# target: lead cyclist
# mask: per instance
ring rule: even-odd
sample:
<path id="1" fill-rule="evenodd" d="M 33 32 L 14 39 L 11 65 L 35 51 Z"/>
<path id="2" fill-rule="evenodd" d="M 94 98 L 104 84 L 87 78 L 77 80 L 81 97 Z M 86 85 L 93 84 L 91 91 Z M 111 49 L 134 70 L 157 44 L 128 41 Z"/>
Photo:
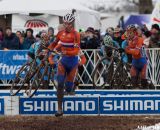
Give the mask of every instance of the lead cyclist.
<path id="1" fill-rule="evenodd" d="M 66 91 L 69 93 L 73 91 L 74 83 L 75 79 L 77 75 L 78 67 L 78 56 L 80 49 L 80 35 L 76 30 L 75 32 L 74 27 L 73 25 L 75 20 L 75 16 L 72 14 L 67 13 L 63 18 L 63 20 L 64 30 L 63 30 L 59 32 L 58 33 L 55 40 L 49 47 L 49 49 L 62 53 L 62 55 L 61 59 L 58 63 L 58 72 L 57 76 L 58 86 L 57 92 L 58 104 L 58 110 L 56 114 L 55 115 L 56 117 L 64 115 L 63 114 L 62 106 L 64 94 L 64 88 L 66 88 Z M 51 60 L 50 62 L 52 62 Z"/>

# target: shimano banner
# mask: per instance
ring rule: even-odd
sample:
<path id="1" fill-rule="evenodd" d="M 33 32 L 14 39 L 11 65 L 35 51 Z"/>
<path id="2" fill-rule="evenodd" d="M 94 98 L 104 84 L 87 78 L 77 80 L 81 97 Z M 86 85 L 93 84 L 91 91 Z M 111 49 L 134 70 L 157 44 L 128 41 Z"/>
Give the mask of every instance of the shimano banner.
<path id="1" fill-rule="evenodd" d="M 4 115 L 4 98 L 0 98 L 0 115 Z"/>
<path id="2" fill-rule="evenodd" d="M 13 79 L 16 73 L 20 68 L 26 61 L 28 56 L 27 55 L 27 51 L 21 51 L 15 50 L 17 51 L 12 50 L 14 51 L 0 51 L 0 76 L 2 80 L 5 79 Z"/>
<path id="3" fill-rule="evenodd" d="M 100 104 L 99 106 L 100 114 L 111 115 L 111 114 L 115 115 L 124 114 L 122 115 L 133 114 L 160 114 L 160 97 L 158 96 L 110 96 L 106 97 L 100 97 Z"/>
<path id="4" fill-rule="evenodd" d="M 63 104 L 63 108 L 64 114 L 80 114 L 85 115 L 83 114 L 90 115 L 97 115 L 99 112 L 99 97 L 65 97 L 64 100 Z M 55 97 L 50 97 L 46 98 L 42 97 L 32 98 L 22 98 L 21 96 L 20 101 L 20 114 L 54 114 L 57 110 L 58 106 L 57 102 L 57 98 Z"/>

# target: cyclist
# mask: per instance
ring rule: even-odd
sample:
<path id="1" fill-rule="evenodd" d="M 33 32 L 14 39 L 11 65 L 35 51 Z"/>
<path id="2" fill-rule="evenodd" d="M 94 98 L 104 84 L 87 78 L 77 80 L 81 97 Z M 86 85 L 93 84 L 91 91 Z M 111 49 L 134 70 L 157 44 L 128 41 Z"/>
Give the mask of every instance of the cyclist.
<path id="1" fill-rule="evenodd" d="M 61 116 L 63 115 L 62 106 L 62 102 L 64 94 L 64 87 L 65 87 L 67 92 L 69 93 L 72 92 L 74 85 L 74 81 L 76 76 L 78 65 L 78 56 L 80 48 L 80 34 L 76 31 L 74 29 L 73 25 L 75 20 L 75 16 L 72 14 L 68 14 L 63 17 L 63 23 L 65 28 L 66 29 L 59 32 L 58 33 L 55 40 L 48 48 L 56 51 L 60 51 L 62 53 L 62 57 L 58 64 L 58 72 L 57 76 L 58 86 L 57 92 L 58 104 L 58 110 L 55 116 Z"/>
<path id="2" fill-rule="evenodd" d="M 107 35 L 103 38 L 103 41 L 104 45 L 102 45 L 101 50 L 101 51 L 104 57 L 106 54 L 109 58 L 112 54 L 112 49 L 107 46 L 112 46 L 118 48 L 120 48 L 119 44 L 115 41 L 113 40 L 111 36 Z"/>
<path id="3" fill-rule="evenodd" d="M 45 51 L 43 50 L 43 46 L 41 46 L 42 41 L 44 45 L 47 46 L 48 46 L 49 42 L 49 35 L 48 37 L 47 33 L 42 33 L 41 36 L 40 40 L 34 43 L 30 46 L 28 54 L 29 58 L 29 62 L 31 62 L 34 58 L 35 60 L 35 56 L 38 55 L 38 58 L 36 60 L 37 65 L 40 64 L 41 60 L 45 57 L 43 56 L 46 55 Z M 45 78 L 44 79 L 42 83 L 45 88 L 48 88 L 49 86 L 48 79 L 47 81 L 48 77 L 47 75 L 43 77 Z M 43 71 L 42 69 L 41 71 Z"/>
<path id="4" fill-rule="evenodd" d="M 42 56 L 42 49 L 39 49 L 42 42 L 44 42 L 42 43 L 46 45 L 44 46 L 48 46 L 49 38 L 47 34 L 48 33 L 42 33 L 40 37 L 41 37 L 40 40 L 39 40 L 31 45 L 29 49 L 28 55 L 30 60 L 34 59 L 37 54 L 41 53 Z M 39 63 L 39 60 L 37 60 L 37 63 Z"/>
<path id="5" fill-rule="evenodd" d="M 111 56 L 113 55 L 112 52 L 113 54 L 111 47 L 119 48 L 120 47 L 118 43 L 115 41 L 113 41 L 112 37 L 110 35 L 106 35 L 103 39 L 103 44 L 100 51 L 100 54 L 103 54 L 101 55 L 105 57 L 106 56 L 109 58 L 105 58 L 107 59 L 103 61 L 103 64 L 108 65 L 112 64 L 111 65 L 111 67 L 109 73 L 111 75 L 113 74 L 113 69 L 114 69 L 113 65 L 113 61 L 111 64 Z M 104 81 L 105 80 L 107 79 L 107 81 L 110 81 L 111 80 L 111 76 L 109 76 L 107 74 L 103 74 L 102 76 Z"/>
<path id="6" fill-rule="evenodd" d="M 143 40 L 140 36 L 139 38 L 138 35 L 136 27 L 133 25 L 129 25 L 127 28 L 126 33 L 127 31 L 128 45 L 125 49 L 125 51 L 127 54 L 131 54 L 132 56 L 132 66 L 130 71 L 131 75 L 131 80 L 133 87 L 137 87 L 138 83 L 138 78 L 140 74 L 141 80 L 141 85 L 144 89 L 146 87 L 148 83 L 147 82 L 146 76 L 147 64 L 147 58 L 144 52 L 145 51 L 143 45 Z"/>

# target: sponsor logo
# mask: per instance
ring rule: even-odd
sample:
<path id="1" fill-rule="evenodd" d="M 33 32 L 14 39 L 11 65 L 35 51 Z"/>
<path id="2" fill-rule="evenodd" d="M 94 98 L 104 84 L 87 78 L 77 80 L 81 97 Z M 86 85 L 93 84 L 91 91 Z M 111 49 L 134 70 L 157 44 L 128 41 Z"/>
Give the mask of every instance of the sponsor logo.
<path id="1" fill-rule="evenodd" d="M 57 102 L 57 98 L 56 97 L 54 98 L 34 98 L 30 99 L 26 98 L 20 98 L 20 110 L 21 114 L 54 114 L 57 110 L 58 106 Z M 78 97 L 66 97 L 64 100 L 63 105 L 63 109 L 65 114 L 98 114 L 98 97 L 91 98 L 87 97 L 86 98 Z"/>
<path id="2" fill-rule="evenodd" d="M 11 74 L 16 74 L 21 67 L 23 65 L 9 65 L 2 63 L 0 63 L 0 71 L 2 75 L 4 75 L 8 74 L 6 75 Z"/>
<path id="3" fill-rule="evenodd" d="M 4 99 L 0 99 L 0 114 L 2 114 L 3 116 L 4 112 Z"/>
<path id="4" fill-rule="evenodd" d="M 109 97 L 103 98 L 105 97 L 100 97 L 100 113 L 103 114 L 146 114 L 144 113 L 153 114 L 160 113 L 160 98 L 158 97 L 143 97 L 145 96 L 139 97 L 130 97 L 126 96 L 128 97 Z"/>
<path id="5" fill-rule="evenodd" d="M 48 23 L 45 22 L 41 20 L 33 19 L 34 20 L 29 20 L 25 23 L 25 27 L 30 28 L 44 28 L 48 27 Z"/>
<path id="6" fill-rule="evenodd" d="M 14 55 L 13 56 L 13 60 L 27 60 L 28 59 L 28 55 L 27 54 L 23 55 L 18 54 Z"/>

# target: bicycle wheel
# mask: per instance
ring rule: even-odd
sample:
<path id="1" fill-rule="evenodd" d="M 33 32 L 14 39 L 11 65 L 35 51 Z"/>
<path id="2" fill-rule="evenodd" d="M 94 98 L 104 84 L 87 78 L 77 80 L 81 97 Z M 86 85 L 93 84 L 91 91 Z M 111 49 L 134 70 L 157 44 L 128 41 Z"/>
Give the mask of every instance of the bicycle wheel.
<path id="1" fill-rule="evenodd" d="M 126 89 L 131 89 L 132 88 L 131 77 L 130 72 L 131 66 L 127 63 L 125 64 L 123 64 L 123 74 L 122 72 L 123 76 L 122 75 L 123 79 L 122 85 L 123 87 L 121 88 Z"/>
<path id="2" fill-rule="evenodd" d="M 20 69 L 16 75 L 15 79 L 14 79 L 10 89 L 10 93 L 12 97 L 13 96 L 15 95 L 21 90 L 25 83 L 26 78 L 25 78 L 28 74 L 30 67 L 32 63 L 27 63 L 23 65 Z"/>
<path id="3" fill-rule="evenodd" d="M 109 61 L 108 60 L 107 58 L 109 57 L 103 57 L 97 64 L 93 72 L 92 78 L 93 86 L 96 88 L 103 89 L 105 88 L 107 83 L 109 84 L 110 81 L 114 70 L 113 69 L 114 65 L 113 67 L 113 60 Z"/>
<path id="4" fill-rule="evenodd" d="M 111 85 L 113 89 L 122 89 L 127 88 L 127 86 L 131 84 L 131 80 L 128 74 L 130 73 L 128 72 L 126 67 L 123 63 L 119 63 L 114 73 L 111 81 L 110 84 Z"/>
<path id="5" fill-rule="evenodd" d="M 56 68 L 55 68 L 52 66 L 50 66 L 49 70 L 48 79 L 51 86 L 53 86 L 53 88 L 57 89 L 58 84 L 57 80 L 57 76 L 56 78 L 57 74 L 56 76 L 57 72 Z"/>
<path id="6" fill-rule="evenodd" d="M 32 96 L 33 98 L 33 96 L 39 88 L 43 80 L 45 75 L 46 75 L 46 73 L 48 70 L 48 65 L 43 66 L 45 65 L 42 64 L 44 63 L 40 64 L 35 75 L 34 75 L 30 81 L 28 88 L 26 91 L 27 96 L 31 98 Z"/>

